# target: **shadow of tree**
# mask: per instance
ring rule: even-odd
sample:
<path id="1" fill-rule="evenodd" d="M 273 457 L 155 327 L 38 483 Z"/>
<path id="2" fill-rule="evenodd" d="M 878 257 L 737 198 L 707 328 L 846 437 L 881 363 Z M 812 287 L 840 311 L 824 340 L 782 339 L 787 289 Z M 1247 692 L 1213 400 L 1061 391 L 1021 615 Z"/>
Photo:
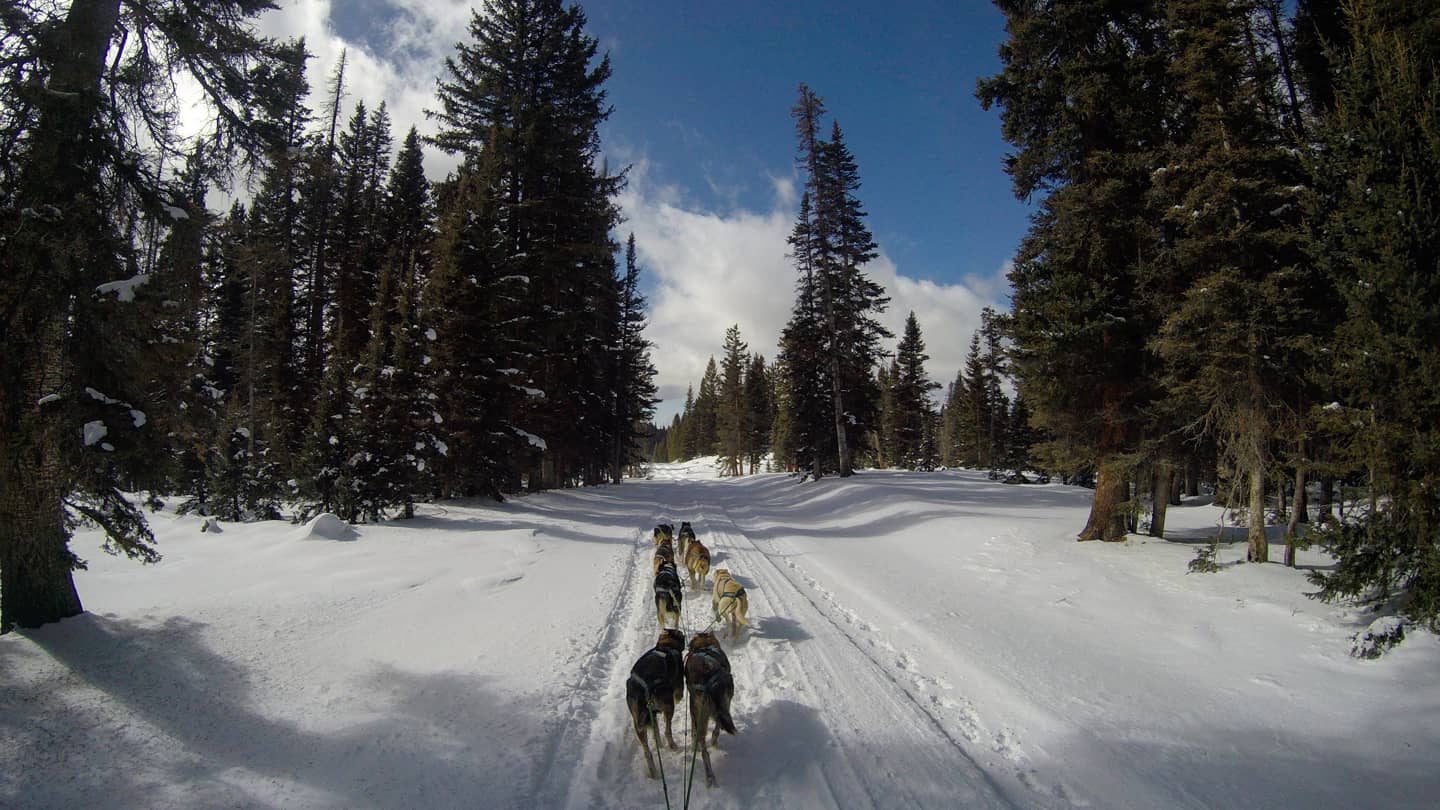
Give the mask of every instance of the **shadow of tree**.
<path id="1" fill-rule="evenodd" d="M 482 675 L 409 673 L 382 665 L 350 684 L 331 681 L 268 683 L 264 672 L 218 654 L 203 640 L 205 624 L 178 618 L 153 626 L 87 614 L 26 634 L 35 646 L 26 651 L 25 642 L 0 644 L 0 662 L 23 655 L 49 656 L 45 679 L 0 688 L 6 710 L 0 713 L 0 805 L 17 807 L 174 806 L 464 807 L 526 805 L 531 795 L 533 772 L 545 765 L 532 755 L 540 744 L 525 735 L 545 722 L 526 706 L 498 699 Z M 306 697 L 285 696 L 274 704 L 297 707 L 304 717 L 276 717 L 264 711 L 268 689 L 305 689 Z"/>

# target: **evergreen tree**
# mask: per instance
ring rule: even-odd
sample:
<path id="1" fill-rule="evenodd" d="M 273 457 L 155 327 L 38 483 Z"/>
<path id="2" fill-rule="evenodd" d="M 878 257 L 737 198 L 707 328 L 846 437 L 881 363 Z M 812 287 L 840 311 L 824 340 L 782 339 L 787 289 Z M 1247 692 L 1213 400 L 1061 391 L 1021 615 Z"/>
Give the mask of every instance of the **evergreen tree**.
<path id="1" fill-rule="evenodd" d="M 830 459 L 839 459 L 835 446 L 836 432 L 830 415 L 833 404 L 830 381 L 831 364 L 825 358 L 825 328 L 815 265 L 816 241 L 813 236 L 813 219 L 809 193 L 802 194 L 799 216 L 788 239 L 792 259 L 799 271 L 796 299 L 790 319 L 782 331 L 780 360 L 783 382 L 779 406 L 784 420 L 775 429 L 792 467 L 807 467 L 814 478 L 835 467 L 826 465 Z"/>
<path id="2" fill-rule="evenodd" d="M 648 425 L 654 415 L 657 389 L 654 383 L 655 369 L 650 359 L 651 342 L 644 337 L 646 300 L 639 290 L 639 272 L 633 232 L 627 240 L 624 277 L 620 284 L 621 296 L 620 344 L 617 351 L 618 369 L 616 389 L 614 482 L 619 483 L 625 467 L 638 459 L 636 441 L 641 435 L 641 425 Z"/>
<path id="3" fill-rule="evenodd" d="M 899 446 L 898 429 L 899 416 L 896 404 L 897 392 L 893 381 L 899 377 L 899 366 L 893 362 L 888 366 L 881 364 L 876 371 L 876 384 L 881 393 L 879 412 L 878 427 L 874 434 L 874 464 L 878 467 L 891 467 L 898 466 L 896 451 Z"/>
<path id="4" fill-rule="evenodd" d="M 216 135 L 243 148 L 253 145 L 243 114 L 249 102 L 242 57 L 270 58 L 251 29 L 251 18 L 272 4 L 255 0 L 146 2 L 111 0 L 76 0 L 62 9 L 56 4 L 9 4 L 6 13 L 7 70 L 0 80 L 1 124 L 0 175 L 7 180 L 0 212 L 0 231 L 7 235 L 0 262 L 0 386 L 5 393 L 0 408 L 0 632 L 55 621 L 82 611 L 71 572 L 84 564 L 68 547 L 72 521 L 84 518 L 103 527 L 113 546 L 143 560 L 156 558 L 144 516 L 119 491 L 122 476 L 149 463 L 144 368 L 126 367 L 152 333 L 142 308 L 125 305 L 141 297 L 137 245 L 126 240 L 120 222 L 131 210 L 171 219 L 176 195 L 149 170 L 159 150 L 182 155 L 173 119 L 162 106 L 167 81 L 179 73 L 194 75 L 216 114 Z M 10 37 L 15 28 L 44 36 Z M 151 47 L 122 47 L 125 42 L 147 42 Z"/>
<path id="5" fill-rule="evenodd" d="M 829 142 L 817 137 L 824 108 L 821 99 L 802 83 L 796 105 L 792 109 L 798 141 L 797 163 L 806 173 L 806 196 L 791 239 L 793 256 L 812 301 L 805 304 L 814 311 L 801 314 L 797 301 L 797 317 L 812 320 L 819 328 L 817 344 L 829 387 L 829 415 L 834 431 L 838 473 L 843 477 L 852 474 L 853 448 L 864 433 L 875 428 L 880 396 L 872 371 L 880 355 L 880 340 L 893 336 L 877 320 L 889 302 L 882 289 L 865 275 L 862 267 L 876 255 L 876 246 L 864 221 L 865 213 L 856 194 L 860 186 L 857 164 L 844 141 L 838 122 L 833 122 Z M 807 371 L 812 379 L 822 372 Z"/>
<path id="6" fill-rule="evenodd" d="M 492 162 L 496 152 L 463 163 L 456 178 L 442 189 L 439 198 L 433 266 L 421 293 L 420 328 L 426 342 L 425 355 L 432 357 L 428 395 L 437 437 L 430 462 L 436 494 L 441 497 L 482 495 L 499 499 L 519 486 L 517 467 L 526 467 L 540 449 L 514 423 L 524 397 L 540 395 L 521 370 L 520 356 L 533 346 L 506 323 L 525 294 L 526 282 L 504 258 L 506 247 L 496 224 L 498 182 Z"/>
<path id="7" fill-rule="evenodd" d="M 419 293 L 429 275 L 434 219 L 429 184 L 424 175 L 419 135 L 411 127 L 386 184 L 382 239 L 385 249 L 368 328 L 370 336 L 356 392 L 358 423 L 352 430 L 359 451 L 346 462 L 356 466 L 356 508 L 360 517 L 375 521 L 394 509 L 407 518 L 413 515 L 413 504 L 427 493 L 428 467 L 435 457 L 434 407 L 429 399 L 430 383 L 426 338 L 419 325 Z"/>
<path id="8" fill-rule="evenodd" d="M 749 361 L 748 346 L 740 337 L 738 325 L 732 325 L 726 332 L 724 343 L 716 413 L 716 431 L 718 452 L 725 475 L 736 476 L 743 474 L 754 415 L 750 412 L 745 394 L 745 373 Z"/>
<path id="9" fill-rule="evenodd" d="M 1307 336 L 1315 327 L 1306 297 L 1324 289 L 1305 254 L 1297 196 L 1304 183 L 1300 163 L 1277 118 L 1265 114 L 1277 104 L 1270 96 L 1272 84 L 1246 45 L 1251 3 L 1228 0 L 1171 0 L 1169 11 L 1177 56 L 1173 68 L 1181 105 L 1175 116 L 1173 161 L 1157 182 L 1157 192 L 1165 201 L 1169 273 L 1193 281 L 1167 320 L 1155 345 L 1170 367 L 1167 389 L 1196 399 L 1203 425 L 1217 436 L 1226 459 L 1248 479 L 1249 560 L 1268 561 L 1265 527 L 1265 492 L 1278 430 L 1299 408 L 1293 399 L 1308 360 L 1303 357 Z"/>
<path id="10" fill-rule="evenodd" d="M 929 359 L 914 311 L 907 316 L 904 332 L 897 348 L 894 377 L 892 381 L 896 415 L 893 454 L 893 465 L 915 470 L 927 463 L 933 467 L 934 462 L 933 436 L 931 432 L 931 409 L 929 392 L 941 387 L 927 378 L 923 363 Z M 931 446 L 926 449 L 927 440 Z"/>
<path id="11" fill-rule="evenodd" d="M 745 448 L 751 474 L 757 472 L 761 460 L 769 450 L 771 427 L 775 418 L 772 376 L 763 356 L 757 353 L 752 356 L 744 376 L 744 398 L 749 419 Z"/>
<path id="12" fill-rule="evenodd" d="M 1002 72 L 979 82 L 976 92 L 985 107 L 1002 106 L 1002 133 L 1018 149 L 1005 163 L 1019 199 L 1045 194 L 1014 263 L 1011 317 L 1006 321 L 1019 386 L 1039 423 L 1055 434 L 1054 448 L 1065 448 L 1066 464 L 1094 463 L 1099 473 L 1090 515 L 1078 539 L 1122 540 L 1126 534 L 1125 487 L 1146 405 L 1154 396 L 1145 370 L 1154 364 L 1146 343 L 1157 327 L 1157 316 L 1137 294 L 1148 249 L 1155 242 L 1146 197 L 1158 161 L 1154 151 L 1165 145 L 1169 51 L 1160 0 L 1042 5 L 1018 0 L 997 0 L 1007 19 L 1008 40 L 1001 46 Z"/>
<path id="13" fill-rule="evenodd" d="M 1440 409 L 1434 393 L 1440 389 L 1440 351 L 1434 337 L 1440 330 L 1440 194 L 1434 179 L 1440 176 L 1440 54 L 1433 8 L 1375 1 L 1348 5 L 1351 47 L 1337 76 L 1336 103 L 1322 127 L 1323 147 L 1313 172 L 1325 214 L 1323 265 L 1344 299 L 1347 313 L 1337 332 L 1335 365 L 1340 407 L 1330 409 L 1336 446 L 1350 464 L 1363 470 L 1369 500 L 1326 531 L 1327 545 L 1339 560 L 1334 572 L 1313 574 L 1323 599 L 1351 598 L 1393 609 L 1432 630 L 1440 629 L 1440 505 L 1436 489 L 1440 476 Z"/>
<path id="14" fill-rule="evenodd" d="M 431 113 L 441 125 L 433 141 L 443 149 L 483 162 L 492 181 L 481 185 L 495 236 L 490 263 L 518 282 L 516 293 L 501 301 L 489 323 L 513 346 L 514 387 L 526 395 L 513 403 L 510 434 L 524 439 L 530 449 L 497 457 L 495 463 L 507 462 L 512 477 L 527 475 L 532 489 L 597 479 L 612 458 L 613 351 L 619 316 L 613 244 L 608 234 L 619 219 L 610 199 L 623 181 L 600 166 L 598 128 L 610 113 L 602 86 L 611 71 L 607 56 L 592 67 L 597 41 L 584 32 L 585 16 L 577 6 L 563 8 L 558 0 L 494 0 L 470 19 L 470 42 L 460 44 L 436 90 L 441 108 Z M 472 407 L 494 409 L 495 403 L 475 402 Z"/>
<path id="15" fill-rule="evenodd" d="M 243 507 L 243 513 L 265 518 L 271 515 L 270 505 L 295 494 L 285 483 L 296 466 L 309 423 L 310 402 L 297 339 L 302 312 L 296 301 L 296 281 L 306 276 L 309 257 L 301 225 L 307 126 L 311 114 L 304 102 L 309 90 L 304 68 L 311 56 L 301 39 L 281 45 L 274 65 L 261 65 L 252 72 L 251 81 L 259 90 L 257 127 L 264 135 L 264 170 L 258 191 L 251 203 L 249 226 L 240 264 L 248 280 L 247 322 L 243 342 L 244 366 L 240 390 L 235 391 L 234 428 L 243 430 L 248 488 L 258 500 Z"/>
<path id="16" fill-rule="evenodd" d="M 719 422 L 721 382 L 716 362 L 713 356 L 709 358 L 694 401 L 691 430 L 693 431 L 697 456 L 705 456 L 719 453 Z"/>

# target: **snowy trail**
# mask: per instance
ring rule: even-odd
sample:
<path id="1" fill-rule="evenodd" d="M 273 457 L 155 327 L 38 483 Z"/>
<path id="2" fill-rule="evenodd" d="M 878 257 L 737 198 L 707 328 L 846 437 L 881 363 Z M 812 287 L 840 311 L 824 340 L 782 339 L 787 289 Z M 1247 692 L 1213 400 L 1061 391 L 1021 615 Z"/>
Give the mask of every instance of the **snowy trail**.
<path id="1" fill-rule="evenodd" d="M 745 583 L 750 600 L 750 623 L 737 640 L 720 635 L 735 670 L 737 737 L 724 736 L 712 753 L 719 785 L 706 789 L 702 773 L 695 778 L 690 802 L 697 807 L 745 807 L 765 803 L 813 807 L 964 806 L 978 808 L 1044 807 L 1035 796 L 1014 797 L 1019 785 L 1001 785 L 971 755 L 979 725 L 968 703 L 925 691 L 927 682 L 911 662 L 878 645 L 824 599 L 817 584 L 761 551 L 730 516 L 723 484 L 701 481 L 669 481 L 649 486 L 674 522 L 689 519 L 712 553 L 713 567 L 728 567 Z M 569 791 L 568 808 L 662 805 L 661 783 L 645 779 L 624 704 L 624 683 L 634 658 L 654 643 L 655 625 L 648 590 L 635 584 L 649 581 L 651 547 L 647 534 L 620 586 L 607 638 L 617 649 L 606 658 L 611 668 L 587 746 Z M 690 751 L 688 717 L 677 711 L 676 737 L 683 751 L 662 753 L 673 802 L 678 805 Z M 709 578 L 701 588 L 686 591 L 684 626 L 688 636 L 710 624 Z"/>

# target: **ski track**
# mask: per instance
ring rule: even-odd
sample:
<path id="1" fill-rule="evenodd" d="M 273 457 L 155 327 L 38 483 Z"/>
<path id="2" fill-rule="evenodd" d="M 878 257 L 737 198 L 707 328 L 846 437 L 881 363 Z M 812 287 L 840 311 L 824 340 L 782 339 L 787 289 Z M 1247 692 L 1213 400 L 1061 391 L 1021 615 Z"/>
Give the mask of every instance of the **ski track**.
<path id="1" fill-rule="evenodd" d="M 1009 729 L 990 735 L 974 706 L 942 679 L 933 677 L 791 558 L 775 539 L 753 541 L 731 516 L 723 482 L 667 481 L 648 484 L 658 505 L 651 524 L 637 527 L 634 553 L 608 579 L 619 583 L 600 638 L 581 660 L 580 673 L 544 757 L 545 767 L 537 779 L 539 804 L 573 809 L 664 806 L 661 781 L 645 779 L 643 760 L 625 708 L 624 687 L 632 661 L 655 643 L 656 627 L 650 589 L 653 523 L 690 521 L 712 554 L 712 568 L 728 567 L 748 590 L 750 623 L 732 640 L 727 628 L 715 628 L 735 670 L 736 692 L 733 709 L 739 735 L 726 735 L 710 750 L 718 785 L 707 789 L 699 759 L 690 800 L 694 807 L 747 807 L 779 801 L 793 807 L 796 794 L 809 797 L 805 807 L 922 807 L 1019 808 L 1063 805 L 1064 788 L 1043 786 L 1024 766 L 1024 749 Z M 673 721 L 679 753 L 661 745 L 658 752 L 673 807 L 682 807 L 691 746 L 688 712 L 681 703 Z M 686 588 L 681 621 L 687 638 L 711 624 L 710 576 L 699 589 Z M 998 779 L 979 760 L 993 752 L 1020 776 Z"/>

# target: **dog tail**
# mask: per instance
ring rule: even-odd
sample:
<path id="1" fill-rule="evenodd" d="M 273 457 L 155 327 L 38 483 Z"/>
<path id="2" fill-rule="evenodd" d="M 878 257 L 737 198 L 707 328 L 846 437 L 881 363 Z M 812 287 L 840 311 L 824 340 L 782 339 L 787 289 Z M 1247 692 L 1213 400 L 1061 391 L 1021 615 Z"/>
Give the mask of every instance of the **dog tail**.
<path id="1" fill-rule="evenodd" d="M 736 735 L 737 731 L 729 710 L 728 701 L 715 700 L 713 704 L 716 720 L 721 728 L 726 732 L 732 735 Z"/>

